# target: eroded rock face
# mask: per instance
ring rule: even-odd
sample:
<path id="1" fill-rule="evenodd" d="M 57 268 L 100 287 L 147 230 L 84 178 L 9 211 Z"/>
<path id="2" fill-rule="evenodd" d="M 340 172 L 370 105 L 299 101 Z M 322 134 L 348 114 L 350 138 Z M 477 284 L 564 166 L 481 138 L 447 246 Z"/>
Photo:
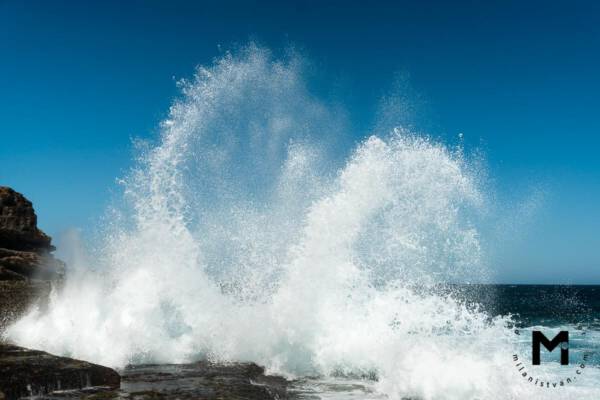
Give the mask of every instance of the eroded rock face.
<path id="1" fill-rule="evenodd" d="M 109 391 L 119 389 L 120 378 L 117 372 L 111 369 L 82 361 L 56 356 L 40 351 L 26 349 L 3 342 L 2 332 L 11 323 L 21 315 L 34 303 L 42 310 L 55 283 L 61 280 L 64 274 L 64 263 L 54 258 L 51 253 L 55 249 L 51 244 L 51 238 L 37 227 L 37 217 L 30 201 L 22 195 L 7 187 L 0 187 L 0 399 L 15 400 L 24 397 L 36 397 L 45 395 L 51 392 L 86 389 L 92 387 L 102 387 Z"/>
<path id="2" fill-rule="evenodd" d="M 46 309 L 48 300 L 54 283 L 50 281 L 33 280 L 29 281 L 19 280 L 0 280 L 0 344 L 2 341 L 2 334 L 10 325 L 27 312 L 30 306 L 35 304 L 42 311 Z"/>
<path id="3" fill-rule="evenodd" d="M 37 218 L 31 202 L 21 194 L 8 187 L 0 186 L 0 280 L 28 280 L 32 279 L 49 280 L 61 279 L 64 272 L 64 263 L 54 258 L 50 253 L 55 250 L 51 243 L 51 238 L 37 227 Z"/>
<path id="4" fill-rule="evenodd" d="M 37 217 L 33 208 L 32 203 L 21 194 L 8 187 L 0 186 L 0 247 L 18 250 L 31 251 L 37 251 L 42 250 L 51 251 L 55 249 L 51 246 L 51 238 L 37 228 Z"/>
<path id="5" fill-rule="evenodd" d="M 62 261 L 55 259 L 51 254 L 40 254 L 33 252 L 20 251 L 0 248 L 0 265 L 3 269 L 0 269 L 0 279 L 2 279 L 3 272 L 8 276 L 7 280 L 21 280 L 29 278 L 34 278 L 42 280 L 51 280 L 61 278 L 64 270 L 64 265 Z"/>
<path id="6" fill-rule="evenodd" d="M 37 228 L 37 218 L 31 202 L 19 193 L 7 187 L 0 186 L 0 334 L 33 304 L 44 305 L 47 301 L 52 285 L 63 278 L 65 267 L 63 262 L 54 258 L 51 252 L 55 249 L 51 244 L 51 238 Z"/>

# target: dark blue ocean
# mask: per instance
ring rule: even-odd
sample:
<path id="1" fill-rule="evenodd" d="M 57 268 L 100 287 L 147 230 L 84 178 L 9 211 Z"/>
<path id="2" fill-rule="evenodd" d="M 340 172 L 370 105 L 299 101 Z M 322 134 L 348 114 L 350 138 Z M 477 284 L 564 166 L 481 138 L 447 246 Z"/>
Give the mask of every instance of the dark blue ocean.
<path id="1" fill-rule="evenodd" d="M 507 315 L 513 315 L 518 326 L 523 327 L 540 325 L 554 327 L 569 325 L 581 330 L 593 330 L 600 329 L 600 285 L 470 285 L 453 287 L 468 301 L 477 302 L 490 316 Z"/>

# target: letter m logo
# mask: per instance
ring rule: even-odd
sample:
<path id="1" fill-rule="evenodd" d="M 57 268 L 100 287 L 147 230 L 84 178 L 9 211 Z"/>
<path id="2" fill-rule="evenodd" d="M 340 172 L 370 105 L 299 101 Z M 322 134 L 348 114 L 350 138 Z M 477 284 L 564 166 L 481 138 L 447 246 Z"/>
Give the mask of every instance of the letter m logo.
<path id="1" fill-rule="evenodd" d="M 551 341 L 540 331 L 532 331 L 532 365 L 540 365 L 540 344 L 544 346 L 550 353 L 560 344 L 561 360 L 561 365 L 569 365 L 569 355 L 568 344 L 569 338 L 568 331 L 560 331 Z"/>

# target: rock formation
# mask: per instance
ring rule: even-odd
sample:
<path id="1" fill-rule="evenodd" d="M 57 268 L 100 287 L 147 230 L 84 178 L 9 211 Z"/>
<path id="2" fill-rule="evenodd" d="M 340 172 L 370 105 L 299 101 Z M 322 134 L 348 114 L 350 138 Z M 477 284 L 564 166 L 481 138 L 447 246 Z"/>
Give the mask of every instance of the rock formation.
<path id="1" fill-rule="evenodd" d="M 37 218 L 31 202 L 21 194 L 8 187 L 0 186 L 0 335 L 7 326 L 25 312 L 32 304 L 37 303 L 42 306 L 46 303 L 53 283 L 63 278 L 65 266 L 63 262 L 54 258 L 51 253 L 55 249 L 51 243 L 51 238 L 37 227 Z"/>
<path id="2" fill-rule="evenodd" d="M 21 194 L 8 187 L 0 186 L 0 280 L 25 281 L 34 279 L 39 280 L 54 280 L 62 278 L 64 271 L 64 263 L 54 258 L 51 253 L 55 248 L 51 244 L 51 238 L 37 227 L 37 218 L 31 202 Z"/>
<path id="3" fill-rule="evenodd" d="M 11 345 L 0 344 L 0 390 L 8 400 L 29 396 L 39 396 L 56 390 L 75 389 L 93 386 L 103 386 L 109 388 L 118 389 L 120 385 L 120 376 L 112 369 L 86 362 L 63 357 L 57 357 L 41 351 L 27 349 Z"/>
<path id="4" fill-rule="evenodd" d="M 42 308 L 46 306 L 51 288 L 56 280 L 61 280 L 64 273 L 64 264 L 52 256 L 51 238 L 37 228 L 37 218 L 31 203 L 22 195 L 7 187 L 0 187 L 0 400 L 17 400 L 23 398 L 32 398 L 53 400 L 94 399 L 166 400 L 189 399 L 271 400 L 289 398 L 287 391 L 288 382 L 284 378 L 264 375 L 264 369 L 254 364 L 240 363 L 214 364 L 207 361 L 180 365 L 139 365 L 126 367 L 121 376 L 115 370 L 87 362 L 52 355 L 42 351 L 27 349 L 2 341 L 2 332 L 5 327 L 25 312 L 33 303 Z M 57 334 L 49 330 L 48 335 Z"/>
<path id="5" fill-rule="evenodd" d="M 65 266 L 63 262 L 54 258 L 51 253 L 55 249 L 51 243 L 51 238 L 37 227 L 37 218 L 31 202 L 21 194 L 7 187 L 0 186 L 0 399 L 12 400 L 28 396 L 41 396 L 47 393 L 63 390 L 76 390 L 93 386 L 101 386 L 108 390 L 119 389 L 120 377 L 114 370 L 94 364 L 63 357 L 54 356 L 41 351 L 25 349 L 2 341 L 2 332 L 9 324 L 25 312 L 33 304 L 43 307 L 47 300 L 53 283 L 63 279 Z"/>

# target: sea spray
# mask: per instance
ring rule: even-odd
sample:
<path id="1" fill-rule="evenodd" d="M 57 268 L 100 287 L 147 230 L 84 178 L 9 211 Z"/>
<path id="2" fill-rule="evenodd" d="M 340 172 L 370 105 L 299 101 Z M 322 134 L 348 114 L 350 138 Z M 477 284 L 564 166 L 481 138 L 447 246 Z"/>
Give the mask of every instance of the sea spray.
<path id="1" fill-rule="evenodd" d="M 511 364 L 515 338 L 505 319 L 494 319 L 440 288 L 448 283 L 485 281 L 489 272 L 484 267 L 476 217 L 486 201 L 478 172 L 460 151 L 401 127 L 372 134 L 344 157 L 332 146 L 347 124 L 329 107 L 310 94 L 303 79 L 301 58 L 294 56 L 278 61 L 265 49 L 250 45 L 236 55 L 228 54 L 207 68 L 199 68 L 193 79 L 181 82 L 182 97 L 173 104 L 168 118 L 162 123 L 159 143 L 144 150 L 130 174 L 123 179 L 123 204 L 113 211 L 114 221 L 106 227 L 99 258 L 85 272 L 71 275 L 62 289 L 53 293 L 48 310 L 34 309 L 9 329 L 9 337 L 23 345 L 114 366 L 145 362 L 186 362 L 205 357 L 217 361 L 254 361 L 288 377 L 313 376 L 369 377 L 377 390 L 391 398 L 413 397 L 427 399 L 496 399 L 536 397 L 537 391 L 522 383 Z M 581 388 L 583 399 L 590 394 Z"/>

